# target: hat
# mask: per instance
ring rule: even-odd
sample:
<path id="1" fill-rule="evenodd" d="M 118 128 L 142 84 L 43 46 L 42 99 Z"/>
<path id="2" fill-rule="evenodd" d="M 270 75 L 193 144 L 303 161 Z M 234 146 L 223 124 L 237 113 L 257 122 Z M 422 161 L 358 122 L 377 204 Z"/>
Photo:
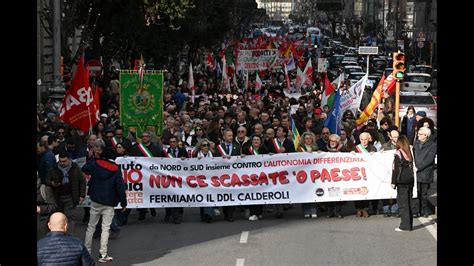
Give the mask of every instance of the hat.
<path id="1" fill-rule="evenodd" d="M 315 108 L 313 112 L 315 113 L 313 114 L 320 115 L 321 115 L 322 111 L 321 108 L 317 107 L 318 108 Z"/>
<path id="2" fill-rule="evenodd" d="M 103 113 L 99 116 L 107 118 L 107 114 Z"/>
<path id="3" fill-rule="evenodd" d="M 428 116 L 427 115 L 425 111 L 419 111 L 415 114 L 423 117 L 424 117 Z"/>

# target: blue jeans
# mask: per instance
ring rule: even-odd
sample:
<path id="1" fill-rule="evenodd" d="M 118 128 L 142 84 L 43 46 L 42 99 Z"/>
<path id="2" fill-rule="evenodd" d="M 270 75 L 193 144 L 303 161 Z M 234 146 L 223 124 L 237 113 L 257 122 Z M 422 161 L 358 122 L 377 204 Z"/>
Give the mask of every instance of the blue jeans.
<path id="1" fill-rule="evenodd" d="M 383 212 L 386 214 L 398 214 L 399 212 L 399 206 L 396 202 L 396 200 L 393 200 L 393 202 L 389 202 L 392 200 L 390 199 L 384 199 L 383 201 L 382 199 L 383 207 Z"/>

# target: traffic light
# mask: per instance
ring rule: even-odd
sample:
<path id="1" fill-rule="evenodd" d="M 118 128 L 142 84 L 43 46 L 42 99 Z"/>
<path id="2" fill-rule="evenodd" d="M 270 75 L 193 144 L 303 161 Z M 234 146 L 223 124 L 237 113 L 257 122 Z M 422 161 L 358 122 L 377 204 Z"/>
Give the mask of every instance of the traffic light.
<path id="1" fill-rule="evenodd" d="M 404 73 L 406 69 L 405 62 L 405 54 L 401 52 L 396 52 L 394 53 L 393 54 L 393 67 L 394 75 L 395 79 L 400 80 L 402 80 L 404 76 Z"/>
<path id="2" fill-rule="evenodd" d="M 60 72 L 61 80 L 63 80 L 64 76 L 64 58 L 62 55 L 60 58 Z"/>

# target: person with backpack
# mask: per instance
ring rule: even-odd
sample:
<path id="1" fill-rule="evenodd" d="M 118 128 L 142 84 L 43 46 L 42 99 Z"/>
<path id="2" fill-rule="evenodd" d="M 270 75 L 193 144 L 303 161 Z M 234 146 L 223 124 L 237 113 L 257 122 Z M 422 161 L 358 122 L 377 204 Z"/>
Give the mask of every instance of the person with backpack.
<path id="1" fill-rule="evenodd" d="M 401 222 L 399 227 L 395 228 L 396 232 L 411 231 L 413 228 L 413 221 L 412 210 L 410 204 L 412 196 L 414 183 L 413 158 L 410 147 L 409 141 L 407 137 L 403 135 L 400 135 L 396 143 L 396 147 L 397 149 L 394 156 L 392 175 L 392 187 L 397 189 L 397 200 L 399 207 L 399 211 L 401 218 Z"/>

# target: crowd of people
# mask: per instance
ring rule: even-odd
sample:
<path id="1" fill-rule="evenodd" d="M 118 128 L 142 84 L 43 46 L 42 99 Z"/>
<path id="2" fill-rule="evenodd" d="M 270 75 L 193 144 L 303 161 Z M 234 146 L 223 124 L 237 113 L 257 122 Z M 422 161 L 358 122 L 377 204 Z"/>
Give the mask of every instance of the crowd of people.
<path id="1" fill-rule="evenodd" d="M 436 129 L 432 120 L 423 112 L 410 107 L 399 128 L 394 125 L 392 117 L 393 110 L 377 110 L 364 126 L 358 128 L 355 122 L 357 115 L 348 110 L 343 113 L 340 133 L 334 132 L 323 125 L 330 112 L 328 106 L 321 106 L 321 80 L 315 77 L 314 84 L 303 89 L 297 98 L 285 93 L 285 81 L 283 72 L 273 71 L 265 73 L 263 89 L 256 90 L 254 84 L 247 88 L 243 85 L 244 79 L 237 78 L 237 84 L 231 83 L 231 90 L 221 87 L 221 77 L 203 63 L 195 66 L 196 96 L 193 100 L 186 81 L 187 74 L 180 69 L 180 64 L 168 69 L 165 76 L 163 107 L 163 132 L 144 131 L 137 135 L 120 126 L 118 76 L 115 71 L 109 78 L 109 84 L 104 86 L 100 103 L 101 112 L 100 121 L 95 124 L 91 133 L 72 128 L 60 121 L 57 109 L 51 101 L 38 105 L 37 121 L 38 187 L 37 205 L 39 238 L 45 235 L 47 217 L 57 211 L 64 213 L 69 225 L 63 230 L 74 236 L 74 225 L 80 220 L 77 206 L 84 201 L 87 192 L 93 202 L 90 208 L 85 208 L 83 222 L 88 223 L 84 246 L 90 252 L 94 232 L 101 216 L 101 262 L 113 260 L 107 253 L 107 244 L 110 229 L 118 231 L 118 227 L 127 225 L 130 209 L 126 210 L 125 188 L 118 167 L 112 160 L 121 156 L 145 156 L 143 145 L 155 157 L 193 158 L 241 156 L 257 154 L 307 152 L 377 152 L 385 150 L 397 150 L 392 181 L 398 192 L 397 200 L 381 200 L 384 217 L 403 217 L 399 230 L 412 230 L 412 217 L 427 216 L 434 214 L 434 208 L 427 199 L 427 192 L 433 182 L 436 151 Z M 316 218 L 324 212 L 329 217 L 343 218 L 342 206 L 348 202 L 337 201 L 324 204 L 302 203 L 302 218 Z M 418 199 L 411 200 L 412 183 L 401 183 L 396 177 L 400 171 L 397 161 L 408 161 L 417 168 Z M 273 206 L 253 205 L 245 207 L 246 217 L 251 221 L 262 219 L 266 208 L 271 209 L 277 218 L 282 218 L 287 205 L 278 204 Z M 354 201 L 355 215 L 362 218 L 379 213 L 379 200 Z M 164 222 L 181 223 L 185 214 L 184 208 L 166 208 Z M 221 212 L 218 208 L 206 207 L 201 209 L 201 222 L 213 222 Z M 229 222 L 234 221 L 235 206 L 222 207 L 223 219 Z M 147 212 L 156 217 L 156 209 L 138 209 L 140 221 L 146 219 Z M 293 122 L 301 135 L 300 141 L 295 145 L 291 126 Z M 85 158 L 85 165 L 81 168 L 76 161 Z M 120 201 L 122 209 L 113 211 Z"/>

